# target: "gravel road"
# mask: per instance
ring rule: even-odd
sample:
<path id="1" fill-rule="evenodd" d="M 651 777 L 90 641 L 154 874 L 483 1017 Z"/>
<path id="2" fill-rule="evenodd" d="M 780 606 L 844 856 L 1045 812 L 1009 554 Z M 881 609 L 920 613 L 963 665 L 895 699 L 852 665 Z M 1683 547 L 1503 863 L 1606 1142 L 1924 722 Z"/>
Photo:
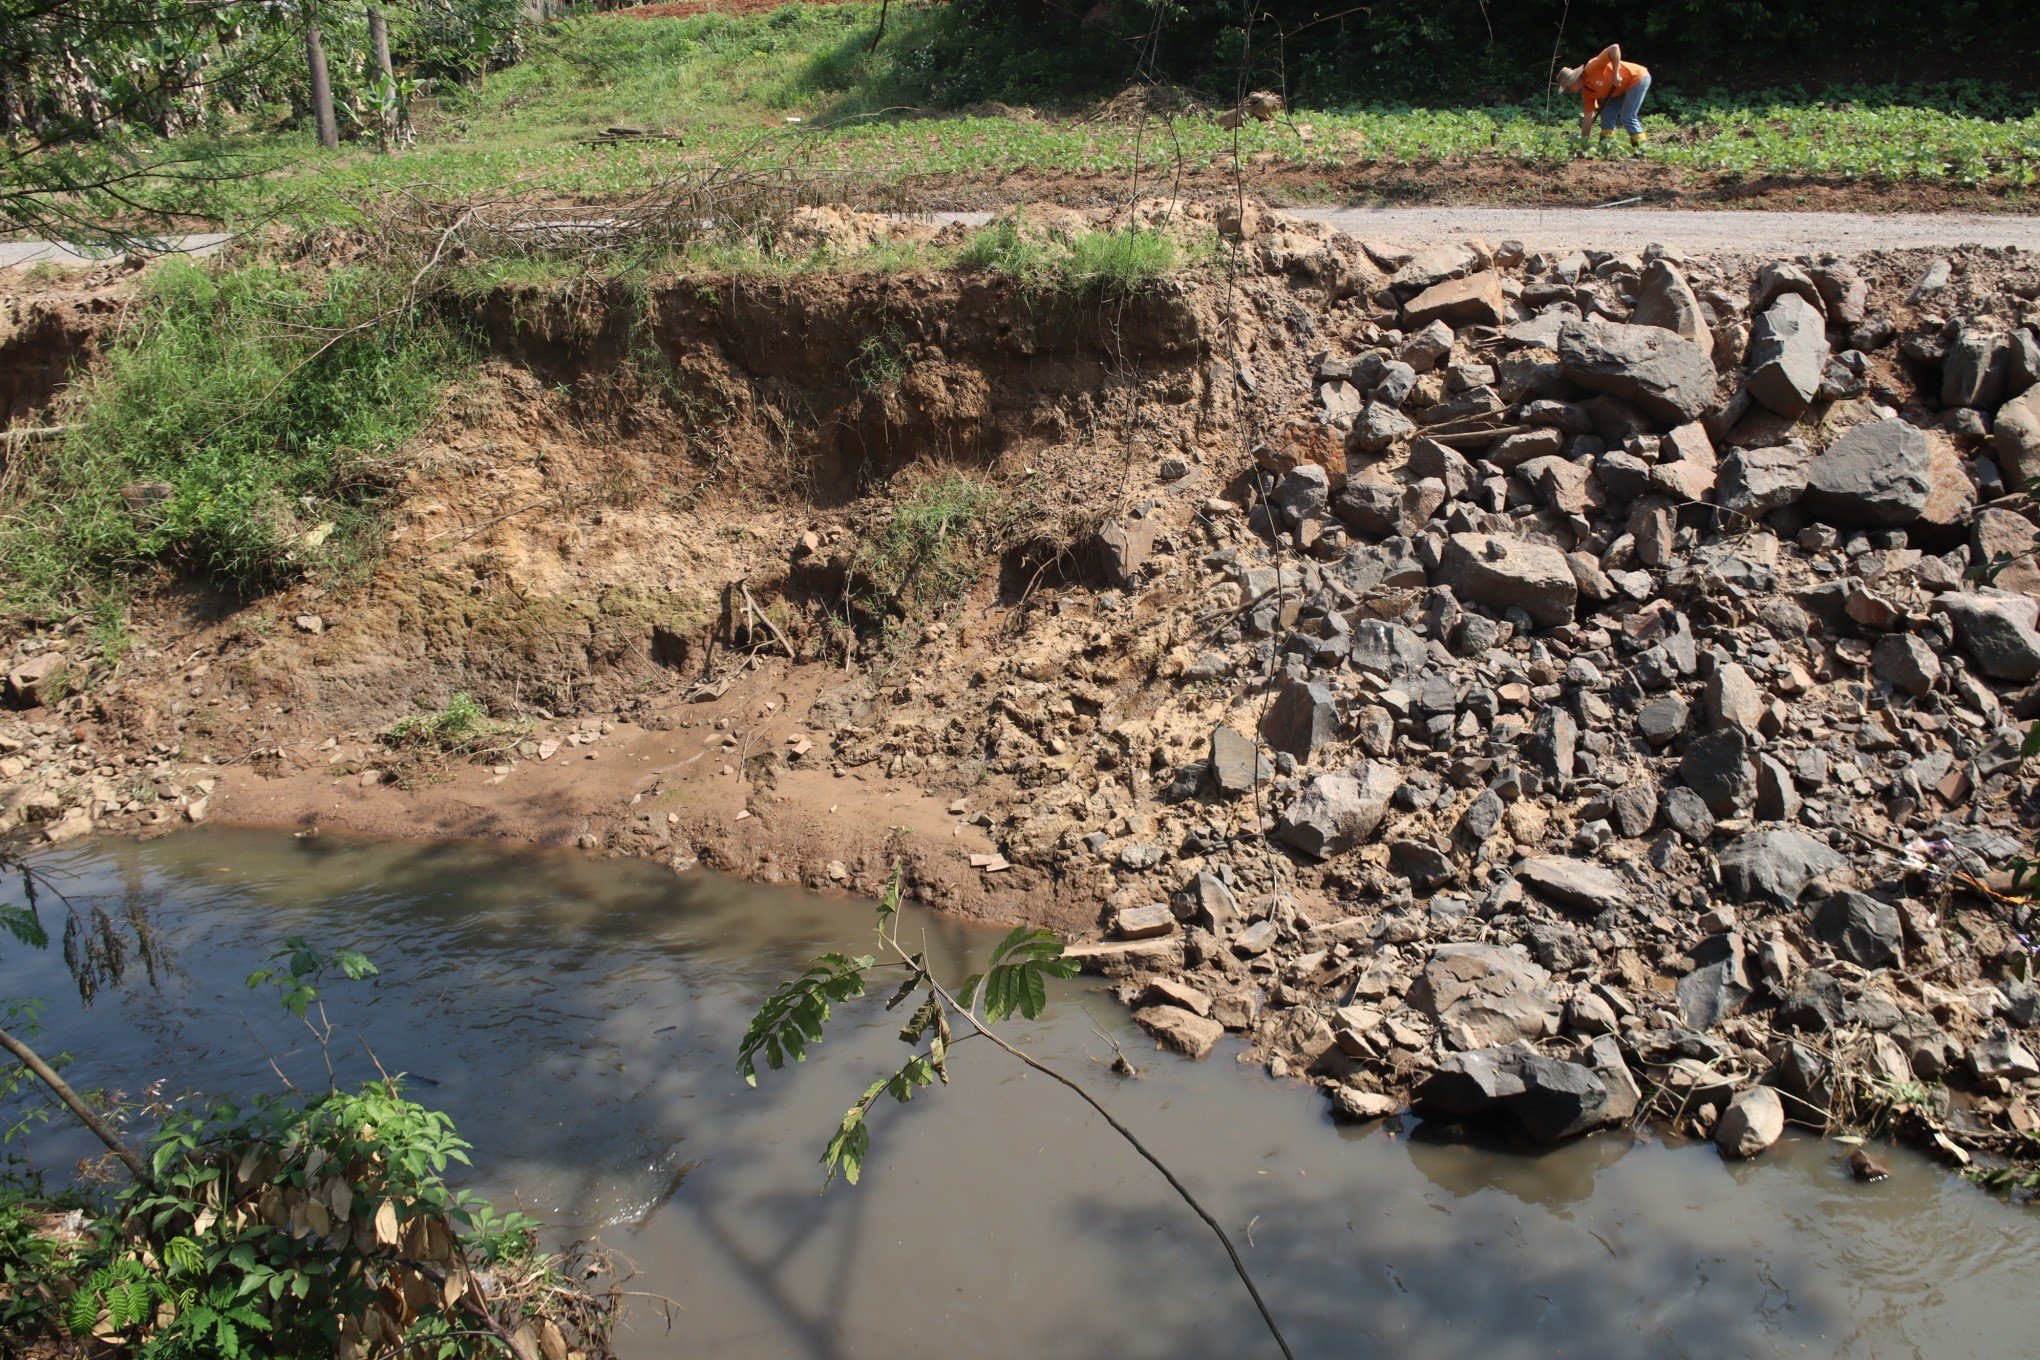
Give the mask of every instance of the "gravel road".
<path id="1" fill-rule="evenodd" d="M 1693 211 L 1635 208 L 1557 208 L 1423 207 L 1419 208 L 1285 208 L 1292 215 L 1329 222 L 1342 232 L 1364 239 L 1403 240 L 1475 235 L 1491 242 L 1516 238 L 1532 249 L 1586 246 L 1610 250 L 1634 250 L 1655 242 L 1686 252 L 1740 250 L 1794 253 L 1816 250 L 1850 253 L 1872 250 L 1952 247 L 1960 245 L 2011 246 L 2040 252 L 2040 215 L 1875 214 L 1761 211 Z"/>

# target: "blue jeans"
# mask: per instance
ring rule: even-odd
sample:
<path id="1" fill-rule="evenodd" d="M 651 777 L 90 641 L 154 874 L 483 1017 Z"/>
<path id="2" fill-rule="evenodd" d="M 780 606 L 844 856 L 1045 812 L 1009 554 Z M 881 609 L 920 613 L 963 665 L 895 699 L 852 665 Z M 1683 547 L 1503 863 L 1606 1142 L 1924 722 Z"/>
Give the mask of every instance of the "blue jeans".
<path id="1" fill-rule="evenodd" d="M 1605 132 L 1612 132 L 1618 124 L 1633 136 L 1641 135 L 1643 131 L 1640 119 L 1640 109 L 1651 85 L 1651 77 L 1647 72 L 1638 82 L 1618 98 L 1603 104 L 1600 109 L 1600 127 Z"/>

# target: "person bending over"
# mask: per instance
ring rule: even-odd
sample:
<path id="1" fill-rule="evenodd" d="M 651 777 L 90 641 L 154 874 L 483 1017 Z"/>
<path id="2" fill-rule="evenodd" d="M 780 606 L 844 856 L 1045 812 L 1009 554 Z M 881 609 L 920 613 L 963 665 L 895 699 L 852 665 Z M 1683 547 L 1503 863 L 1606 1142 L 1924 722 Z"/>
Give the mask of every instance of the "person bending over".
<path id="1" fill-rule="evenodd" d="M 1583 65 L 1563 69 L 1557 78 L 1560 89 L 1581 95 L 1584 108 L 1580 130 L 1582 140 L 1589 136 L 1598 113 L 1603 147 L 1619 123 L 1628 133 L 1632 148 L 1640 150 L 1647 138 L 1640 120 L 1641 107 L 1651 85 L 1651 74 L 1643 65 L 1622 61 L 1620 44 L 1612 44 Z"/>

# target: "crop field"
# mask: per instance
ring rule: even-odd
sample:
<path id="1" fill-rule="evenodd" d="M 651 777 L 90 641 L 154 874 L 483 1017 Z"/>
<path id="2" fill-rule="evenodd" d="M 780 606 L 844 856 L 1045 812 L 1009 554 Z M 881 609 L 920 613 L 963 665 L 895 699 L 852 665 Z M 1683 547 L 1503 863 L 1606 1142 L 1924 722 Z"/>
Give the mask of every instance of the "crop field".
<path id="1" fill-rule="evenodd" d="M 1576 104 L 1557 98 L 1473 109 L 1316 107 L 1230 133 L 1194 98 L 1167 114 L 1128 112 L 1138 99 L 1057 111 L 991 106 L 948 112 L 915 105 L 933 50 L 918 42 L 930 19 L 894 19 L 884 44 L 870 52 L 877 4 L 801 5 L 762 15 L 671 18 L 588 16 L 553 25 L 522 62 L 470 89 L 449 89 L 420 111 L 420 142 L 388 157 L 357 143 L 335 157 L 304 156 L 303 132 L 243 136 L 238 147 L 254 163 L 292 166 L 228 186 L 223 195 L 228 220 L 276 216 L 299 222 L 346 220 L 363 205 L 399 188 L 450 196 L 510 193 L 588 204 L 631 192 L 684 167 L 736 161 L 790 165 L 847 177 L 863 189 L 1063 176 L 1194 175 L 1229 169 L 1236 149 L 1255 170 L 1283 173 L 1288 190 L 1308 197 L 1315 176 L 1328 196 L 1353 196 L 1352 171 L 1420 173 L 1445 166 L 1556 167 L 1601 152 L 1578 139 Z M 2018 211 L 2028 204 L 2040 167 L 2040 108 L 1987 86 L 1911 90 L 1894 87 L 1736 97 L 1671 89 L 1654 94 L 1645 121 L 1651 136 L 1635 170 L 1672 186 L 1786 178 L 1846 186 L 1937 186 Z M 659 137 L 590 145 L 604 129 L 621 124 Z M 1612 157 L 1630 159 L 1625 138 Z"/>

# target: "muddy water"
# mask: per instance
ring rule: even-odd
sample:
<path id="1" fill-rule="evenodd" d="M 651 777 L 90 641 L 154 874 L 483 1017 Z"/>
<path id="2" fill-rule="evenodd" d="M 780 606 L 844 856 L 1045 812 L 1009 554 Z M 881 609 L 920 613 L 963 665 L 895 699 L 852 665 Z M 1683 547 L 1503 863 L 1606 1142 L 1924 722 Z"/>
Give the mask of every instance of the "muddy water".
<path id="1" fill-rule="evenodd" d="M 317 1046 L 246 993 L 240 980 L 290 933 L 366 950 L 384 969 L 380 985 L 335 991 L 333 1060 L 343 1082 L 373 1075 L 363 1044 L 454 1117 L 475 1145 L 479 1187 L 572 1233 L 596 1232 L 639 1264 L 638 1286 L 679 1301 L 671 1329 L 640 1307 L 627 1356 L 772 1357 L 1254 1357 L 1273 1353 L 1215 1245 L 1141 1164 L 1059 1089 L 965 1044 L 952 1088 L 881 1115 L 863 1186 L 818 1194 L 820 1141 L 865 1083 L 902 1054 L 892 1017 L 870 1005 L 805 1068 L 743 1088 L 730 1057 L 757 997 L 818 949 L 859 943 L 867 908 L 635 865 L 459 846 L 420 846 L 207 831 L 150 843 L 97 843 L 46 858 L 72 897 L 145 913 L 161 945 L 153 986 L 137 964 L 126 985 L 83 1010 L 54 957 L 0 952 L 0 996 L 50 996 L 47 1044 L 81 1054 L 70 1075 L 84 1085 L 268 1089 L 270 1055 L 300 1082 L 324 1079 Z M 1985 1197 L 1922 1160 L 1894 1152 L 1891 1182 L 1857 1187 L 1823 1144 L 1792 1141 L 1753 1166 L 1725 1167 L 1710 1149 L 1600 1138 L 1537 1157 L 1470 1150 L 1388 1131 L 1335 1129 L 1314 1094 L 1273 1083 L 1223 1050 L 1199 1065 L 1152 1053 L 1102 992 L 1072 983 L 1044 1024 L 1015 1027 L 1037 1055 L 1083 1074 L 1231 1226 L 1302 1357 L 2003 1356 L 2030 1354 L 2040 1330 L 2040 1218 Z M 924 916 L 911 923 L 940 955 L 983 950 L 987 933 Z M 1097 1026 L 1135 1052 L 1147 1075 L 1128 1083 L 1107 1074 Z M 90 1150 L 57 1133 L 35 1149 L 46 1165 Z"/>

